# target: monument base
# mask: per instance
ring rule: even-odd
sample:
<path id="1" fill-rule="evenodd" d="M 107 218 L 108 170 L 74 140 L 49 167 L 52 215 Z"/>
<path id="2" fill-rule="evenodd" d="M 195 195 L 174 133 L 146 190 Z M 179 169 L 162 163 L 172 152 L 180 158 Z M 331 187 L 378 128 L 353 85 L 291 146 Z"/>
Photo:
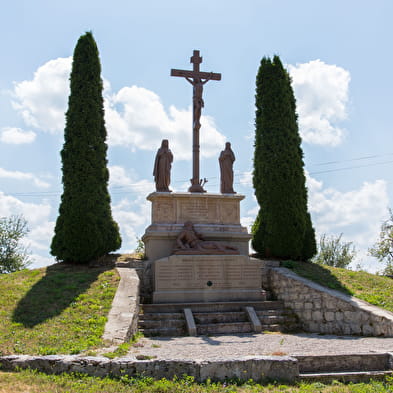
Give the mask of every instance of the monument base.
<path id="1" fill-rule="evenodd" d="M 171 255 L 176 244 L 176 238 L 183 228 L 184 222 L 191 221 L 198 233 L 202 234 L 205 240 L 229 243 L 238 249 L 241 255 L 249 255 L 249 241 L 252 236 L 248 234 L 247 229 L 240 224 L 240 201 L 245 197 L 237 194 L 183 193 L 172 193 L 156 192 L 149 195 L 147 199 L 152 202 L 152 222 L 141 239 L 145 242 L 146 255 L 149 260 L 154 261 Z"/>
<path id="2" fill-rule="evenodd" d="M 175 303 L 190 302 L 233 301 L 254 300 L 258 301 L 266 299 L 266 295 L 261 285 L 261 263 L 243 255 L 172 255 L 154 262 L 154 282 L 153 303 L 162 303 L 171 302 Z"/>

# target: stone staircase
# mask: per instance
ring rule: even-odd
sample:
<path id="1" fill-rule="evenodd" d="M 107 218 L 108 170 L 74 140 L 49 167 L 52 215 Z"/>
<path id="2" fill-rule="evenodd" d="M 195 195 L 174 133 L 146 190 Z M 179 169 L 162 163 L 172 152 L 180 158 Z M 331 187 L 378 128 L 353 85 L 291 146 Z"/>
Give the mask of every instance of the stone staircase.
<path id="1" fill-rule="evenodd" d="M 303 380 L 324 382 L 329 383 L 335 380 L 343 382 L 351 382 L 356 383 L 368 381 L 371 379 L 383 379 L 388 375 L 392 375 L 392 370 L 391 357 L 389 353 L 378 353 L 372 354 L 368 353 L 366 354 L 330 355 L 294 356 L 297 358 L 299 367 L 299 378 Z"/>
<path id="2" fill-rule="evenodd" d="M 240 302 L 176 303 L 154 304 L 142 304 L 139 316 L 139 330 L 146 336 L 171 336 L 194 335 L 237 334 L 244 333 L 257 333 L 265 331 L 292 331 L 298 329 L 298 323 L 296 317 L 290 310 L 286 309 L 281 301 L 244 301 Z"/>

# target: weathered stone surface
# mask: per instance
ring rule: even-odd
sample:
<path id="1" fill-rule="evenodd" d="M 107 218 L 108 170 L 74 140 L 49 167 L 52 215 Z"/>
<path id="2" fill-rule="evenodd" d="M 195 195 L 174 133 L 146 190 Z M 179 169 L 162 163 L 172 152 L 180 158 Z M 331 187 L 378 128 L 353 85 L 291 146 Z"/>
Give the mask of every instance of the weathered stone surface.
<path id="1" fill-rule="evenodd" d="M 103 339 L 111 342 L 118 343 L 124 342 L 134 334 L 137 330 L 139 307 L 139 290 L 140 282 L 136 270 L 128 267 L 117 267 L 117 270 L 120 276 L 120 281 L 115 296 L 113 300 L 111 309 L 108 315 L 108 320 L 106 324 Z"/>
<path id="2" fill-rule="evenodd" d="M 270 288 L 277 298 L 284 301 L 286 307 L 292 308 L 300 319 L 302 327 L 307 331 L 329 334 L 336 334 L 378 336 L 393 337 L 393 313 L 384 310 L 358 299 L 324 287 L 299 276 L 286 268 L 268 267 Z M 299 299 L 309 299 L 300 303 Z"/>
<path id="3" fill-rule="evenodd" d="M 261 287 L 260 271 L 261 267 L 259 261 L 242 255 L 172 255 L 172 256 L 155 261 L 154 266 L 155 286 L 154 284 L 153 303 L 160 303 L 165 302 L 212 301 L 251 300 L 264 300 L 264 292 Z"/>
<path id="4" fill-rule="evenodd" d="M 77 372 L 101 377 L 107 375 L 118 376 L 127 375 L 131 376 L 140 375 L 154 377 L 155 379 L 181 377 L 185 375 L 193 376 L 197 382 L 202 382 L 209 378 L 214 381 L 222 381 L 226 379 L 237 378 L 244 380 L 252 379 L 256 381 L 262 381 L 266 379 L 270 379 L 294 382 L 299 374 L 298 363 L 296 359 L 288 356 L 271 356 L 251 357 L 210 361 L 198 360 L 143 360 L 139 361 L 131 358 L 122 358 L 111 360 L 101 357 L 58 356 L 54 357 L 36 356 L 6 356 L 0 357 L 0 367 L 4 370 L 14 370 L 18 367 L 22 369 L 28 368 L 49 373 Z"/>
<path id="5" fill-rule="evenodd" d="M 142 239 L 146 246 L 146 255 L 152 261 L 171 255 L 176 238 L 185 222 L 190 221 L 194 224 L 196 231 L 202 234 L 205 240 L 209 241 L 228 242 L 239 250 L 241 255 L 249 255 L 248 243 L 251 237 L 247 232 L 247 228 L 240 225 L 240 202 L 245 196 L 234 194 L 158 193 L 152 193 L 146 198 L 152 202 L 152 223 L 146 230 Z"/>
<path id="6" fill-rule="evenodd" d="M 391 368 L 390 364 L 391 356 L 387 353 L 382 353 L 380 354 L 368 354 L 328 355 L 296 356 L 299 363 L 299 370 L 301 373 L 312 372 L 339 372 L 359 370 L 365 371 L 366 370 L 386 370 Z"/>

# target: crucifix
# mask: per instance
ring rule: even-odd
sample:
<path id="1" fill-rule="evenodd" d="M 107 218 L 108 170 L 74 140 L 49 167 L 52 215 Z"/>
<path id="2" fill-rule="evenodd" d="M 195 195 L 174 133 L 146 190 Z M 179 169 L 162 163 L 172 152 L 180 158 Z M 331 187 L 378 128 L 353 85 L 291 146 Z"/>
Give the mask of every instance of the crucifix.
<path id="1" fill-rule="evenodd" d="M 201 126 L 200 121 L 201 114 L 204 103 L 202 96 L 203 90 L 203 85 L 210 80 L 221 80 L 221 74 L 215 73 L 201 72 L 199 68 L 200 64 L 202 61 L 199 50 L 194 50 L 193 55 L 190 59 L 190 63 L 193 63 L 193 71 L 173 69 L 171 71 L 171 76 L 184 77 L 193 87 L 193 176 L 191 180 L 191 185 L 188 191 L 191 192 L 200 192 L 198 193 L 206 192 L 203 188 L 199 173 L 199 153 L 200 149 L 199 140 L 199 131 Z"/>

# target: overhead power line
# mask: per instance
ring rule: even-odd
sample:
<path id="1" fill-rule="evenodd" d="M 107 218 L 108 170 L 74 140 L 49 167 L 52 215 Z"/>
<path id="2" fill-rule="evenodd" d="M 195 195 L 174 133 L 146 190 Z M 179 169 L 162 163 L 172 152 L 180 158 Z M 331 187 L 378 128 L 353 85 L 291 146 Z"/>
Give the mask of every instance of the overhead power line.
<path id="1" fill-rule="evenodd" d="M 123 186 L 110 186 L 111 195 L 115 196 L 128 194 L 126 195 L 139 194 L 138 190 L 141 190 L 147 188 L 147 184 L 142 184 L 139 182 L 135 183 L 131 183 Z M 17 197 L 42 198 L 58 198 L 62 193 L 62 191 L 29 191 L 27 192 L 8 192 L 7 195 L 11 195 Z M 393 159 L 388 161 L 376 162 L 372 162 L 367 164 L 350 166 L 309 172 L 310 175 L 315 175 L 334 172 L 338 172 L 361 168 L 371 167 L 380 165 L 384 165 L 393 163 Z M 317 166 L 334 165 L 347 162 L 351 162 L 365 160 L 382 157 L 393 156 L 393 153 L 389 153 L 385 154 L 371 155 L 344 160 L 331 161 L 310 165 L 313 166 Z M 252 170 L 248 171 L 238 172 L 234 174 L 235 177 L 248 176 Z M 189 181 L 189 179 L 184 179 L 178 180 L 174 179 L 172 183 L 185 183 Z M 211 187 L 219 185 L 218 183 L 207 183 L 206 186 Z M 214 180 L 218 179 L 217 175 L 212 177 L 208 177 L 207 180 Z M 245 185 L 245 182 L 238 181 L 234 184 L 241 184 Z"/>

